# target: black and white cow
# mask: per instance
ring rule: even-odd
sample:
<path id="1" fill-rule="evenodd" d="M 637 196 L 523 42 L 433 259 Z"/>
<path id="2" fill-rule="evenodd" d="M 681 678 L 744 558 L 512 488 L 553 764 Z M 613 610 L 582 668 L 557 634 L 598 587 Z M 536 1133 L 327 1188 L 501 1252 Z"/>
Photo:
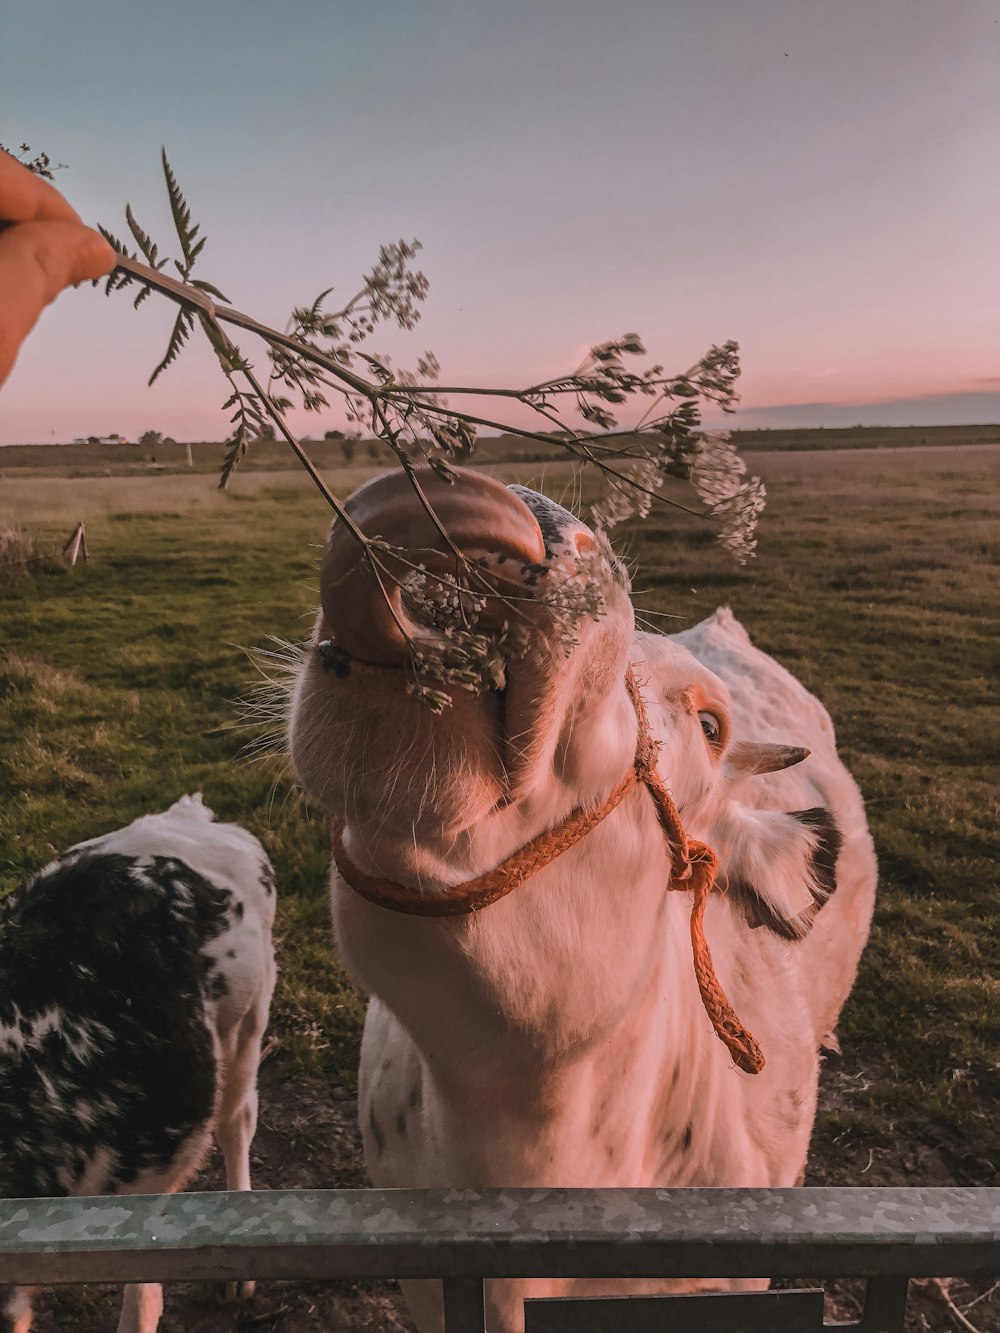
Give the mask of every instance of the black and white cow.
<path id="1" fill-rule="evenodd" d="M 22 1197 L 173 1192 L 183 1189 L 199 1169 L 214 1135 L 223 1151 L 229 1189 L 250 1189 L 249 1148 L 256 1127 L 258 1062 L 275 974 L 272 935 L 276 893 L 272 867 L 258 839 L 236 825 L 218 824 L 198 793 L 113 833 L 78 844 L 0 902 L 0 1197 Z M 158 1284 L 127 1286 L 118 1333 L 153 1333 L 163 1308 Z M 30 1293 L 22 1287 L 10 1293 L 4 1309 L 12 1333 L 27 1333 L 31 1323 Z"/>

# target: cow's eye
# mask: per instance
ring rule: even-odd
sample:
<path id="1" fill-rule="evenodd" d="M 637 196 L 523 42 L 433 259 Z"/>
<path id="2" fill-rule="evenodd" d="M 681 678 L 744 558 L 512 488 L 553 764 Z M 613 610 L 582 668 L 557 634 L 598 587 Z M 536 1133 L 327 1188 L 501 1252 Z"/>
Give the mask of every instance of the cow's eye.
<path id="1" fill-rule="evenodd" d="M 707 711 L 700 711 L 698 715 L 701 727 L 708 741 L 713 745 L 719 744 L 722 733 L 722 728 L 720 720 L 714 713 Z"/>

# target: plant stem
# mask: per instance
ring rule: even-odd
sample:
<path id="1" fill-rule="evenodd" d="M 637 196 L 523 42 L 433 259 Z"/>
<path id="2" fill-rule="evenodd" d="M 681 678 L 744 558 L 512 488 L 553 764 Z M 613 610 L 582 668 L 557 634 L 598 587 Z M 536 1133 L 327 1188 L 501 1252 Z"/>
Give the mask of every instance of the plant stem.
<path id="1" fill-rule="evenodd" d="M 374 384 L 344 367 L 342 363 L 313 346 L 263 324 L 235 308 L 219 304 L 198 289 L 170 277 L 123 253 L 118 254 L 117 268 L 174 300 L 255 334 L 265 340 L 307 357 L 322 366 L 357 392 L 367 397 L 393 397 L 393 391 Z M 519 390 L 465 386 L 416 385 L 407 386 L 407 394 L 451 394 L 469 396 L 500 396 L 523 402 L 527 396 L 537 392 L 562 393 L 578 392 L 577 386 L 558 387 L 560 381 L 556 380 Z M 679 377 L 671 376 L 650 383 L 671 383 Z M 504 427 L 509 431 L 520 434 L 516 427 Z M 691 375 L 696 367 L 686 374 Z"/>
<path id="2" fill-rule="evenodd" d="M 380 392 L 378 388 L 363 378 L 346 369 L 342 364 L 318 350 L 267 326 L 238 310 L 219 304 L 197 289 L 171 278 L 124 254 L 119 254 L 117 268 L 183 305 L 196 309 L 216 322 L 222 321 L 244 329 L 293 352 L 306 355 L 342 380 L 357 392 L 369 397 Z"/>

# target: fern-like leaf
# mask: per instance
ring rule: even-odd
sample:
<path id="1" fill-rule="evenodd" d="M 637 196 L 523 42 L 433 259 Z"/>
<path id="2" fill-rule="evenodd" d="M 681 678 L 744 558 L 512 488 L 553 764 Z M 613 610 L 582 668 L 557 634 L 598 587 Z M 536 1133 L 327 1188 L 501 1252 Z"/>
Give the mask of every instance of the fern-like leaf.
<path id="1" fill-rule="evenodd" d="M 220 476 L 219 489 L 226 489 L 231 475 L 247 452 L 249 441 L 249 431 L 248 424 L 245 418 L 241 417 L 233 436 L 228 442 L 222 471 Z"/>
<path id="2" fill-rule="evenodd" d="M 149 236 L 136 220 L 129 204 L 126 204 L 126 219 L 133 236 L 148 263 L 152 267 L 156 267 L 158 249 Z"/>
<path id="3" fill-rule="evenodd" d="M 313 322 L 318 320 L 323 303 L 327 297 L 331 294 L 334 289 L 332 286 L 323 291 L 317 296 L 310 309 L 310 314 Z"/>
<path id="4" fill-rule="evenodd" d="M 125 244 L 105 227 L 98 223 L 98 229 L 100 233 L 116 252 L 121 254 L 128 255 L 128 249 Z"/>
<path id="5" fill-rule="evenodd" d="M 190 285 L 220 300 L 228 303 L 229 298 L 210 282 L 204 280 L 191 278 L 189 281 Z"/>
<path id="6" fill-rule="evenodd" d="M 193 323 L 193 315 L 188 309 L 180 309 L 172 331 L 166 352 L 162 360 L 149 378 L 148 385 L 152 385 L 163 371 L 169 367 L 179 354 L 190 333 Z"/>
<path id="7" fill-rule="evenodd" d="M 134 280 L 132 275 L 113 268 L 105 283 L 105 294 L 108 295 L 127 286 Z M 136 258 L 134 254 L 130 253 L 126 245 L 117 237 L 102 225 L 98 224 L 98 229 L 103 237 L 116 252 L 129 258 Z"/>
<path id="8" fill-rule="evenodd" d="M 192 226 L 190 209 L 180 189 L 173 171 L 163 148 L 161 155 L 172 215 L 184 258 L 184 266 L 178 265 L 183 277 L 187 278 L 204 241 L 195 246 L 195 238 L 199 230 L 198 225 Z"/>

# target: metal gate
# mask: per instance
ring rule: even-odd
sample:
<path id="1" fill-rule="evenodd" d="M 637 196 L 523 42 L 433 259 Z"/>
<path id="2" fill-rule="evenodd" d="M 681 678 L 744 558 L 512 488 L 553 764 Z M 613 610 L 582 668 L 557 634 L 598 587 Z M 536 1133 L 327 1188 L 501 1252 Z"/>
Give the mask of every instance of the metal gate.
<path id="1" fill-rule="evenodd" d="M 796 1189 L 491 1190 L 316 1190 L 0 1201 L 0 1283 L 34 1285 L 99 1282 L 368 1278 L 441 1278 L 444 1282 L 447 1333 L 484 1333 L 483 1279 L 494 1277 L 618 1278 L 857 1277 L 868 1279 L 862 1321 L 844 1326 L 866 1333 L 901 1333 L 908 1278 L 990 1276 L 1000 1274 L 1000 1189 L 905 1188 L 891 1189 L 800 1188 Z M 526 1301 L 526 1333 L 812 1333 L 824 1328 L 821 1290 L 740 1294 Z"/>

